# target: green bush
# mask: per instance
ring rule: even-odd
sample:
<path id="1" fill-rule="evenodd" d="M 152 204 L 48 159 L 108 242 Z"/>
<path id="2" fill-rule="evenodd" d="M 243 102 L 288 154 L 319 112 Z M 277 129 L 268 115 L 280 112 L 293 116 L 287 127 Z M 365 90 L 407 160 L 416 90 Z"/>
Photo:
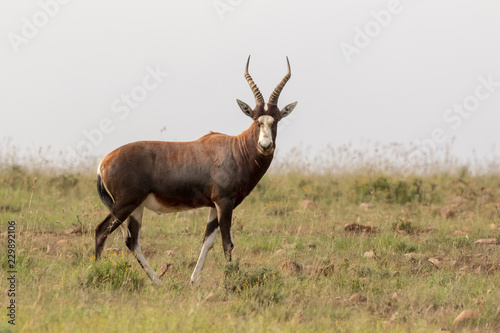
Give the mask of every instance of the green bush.
<path id="1" fill-rule="evenodd" d="M 92 264 L 87 273 L 85 281 L 87 286 L 92 287 L 109 287 L 114 290 L 123 288 L 130 290 L 136 290 L 141 288 L 144 284 L 144 280 L 142 277 L 143 272 L 133 268 L 133 266 L 128 262 L 128 258 L 122 254 L 114 255 L 114 254 L 106 258 L 102 258 Z"/>

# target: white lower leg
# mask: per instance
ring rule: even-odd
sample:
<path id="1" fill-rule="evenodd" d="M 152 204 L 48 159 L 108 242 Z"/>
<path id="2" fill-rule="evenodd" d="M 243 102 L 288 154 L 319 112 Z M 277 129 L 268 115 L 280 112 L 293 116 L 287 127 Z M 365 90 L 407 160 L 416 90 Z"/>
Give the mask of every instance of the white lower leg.
<path id="1" fill-rule="evenodd" d="M 159 279 L 156 274 L 147 261 L 144 256 L 139 245 L 138 245 L 134 251 L 134 254 L 139 262 L 150 278 L 154 283 L 160 282 L 159 281 Z"/>
<path id="2" fill-rule="evenodd" d="M 213 246 L 218 232 L 218 229 L 216 229 L 206 238 L 203 244 L 200 255 L 197 262 L 196 266 L 191 276 L 191 282 L 194 283 L 199 277 L 203 268 L 206 257 L 209 251 Z"/>

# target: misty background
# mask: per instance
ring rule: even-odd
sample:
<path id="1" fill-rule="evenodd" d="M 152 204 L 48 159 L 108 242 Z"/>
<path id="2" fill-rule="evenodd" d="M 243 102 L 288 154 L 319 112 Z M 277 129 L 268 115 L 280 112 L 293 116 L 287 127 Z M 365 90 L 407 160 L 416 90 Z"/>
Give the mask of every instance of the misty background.
<path id="1" fill-rule="evenodd" d="M 117 0 L 106 1 L 52 0 L 24 1 L 5 0 L 0 3 L 0 142 L 4 154 L 11 148 L 34 155 L 42 147 L 47 160 L 75 160 L 101 156 L 126 143 L 138 140 L 190 141 L 212 131 L 235 135 L 250 127 L 251 120 L 239 110 L 235 98 L 254 106 L 254 98 L 243 75 L 246 58 L 251 54 L 250 73 L 266 99 L 286 72 L 286 55 L 290 60 L 293 75 L 280 96 L 279 107 L 298 100 L 295 111 L 280 123 L 277 142 L 277 158 L 286 158 L 296 146 L 310 159 L 347 145 L 372 148 L 397 143 L 425 153 L 426 149 L 450 147 L 452 155 L 465 162 L 474 157 L 485 161 L 498 155 L 500 119 L 500 2 L 464 0 L 314 1 L 284 0 L 280 1 L 246 0 L 147 1 Z"/>

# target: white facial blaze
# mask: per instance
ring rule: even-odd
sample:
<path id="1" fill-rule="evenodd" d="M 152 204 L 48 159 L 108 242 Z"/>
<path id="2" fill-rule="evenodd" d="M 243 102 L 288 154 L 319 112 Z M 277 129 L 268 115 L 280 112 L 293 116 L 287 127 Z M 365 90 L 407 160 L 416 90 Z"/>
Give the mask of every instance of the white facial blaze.
<path id="1" fill-rule="evenodd" d="M 272 132 L 271 128 L 273 124 L 274 120 L 273 117 L 269 116 L 262 116 L 258 118 L 258 121 L 260 125 L 260 129 L 258 143 L 261 148 L 265 150 L 265 149 L 269 149 L 272 145 L 273 141 L 272 136 Z"/>

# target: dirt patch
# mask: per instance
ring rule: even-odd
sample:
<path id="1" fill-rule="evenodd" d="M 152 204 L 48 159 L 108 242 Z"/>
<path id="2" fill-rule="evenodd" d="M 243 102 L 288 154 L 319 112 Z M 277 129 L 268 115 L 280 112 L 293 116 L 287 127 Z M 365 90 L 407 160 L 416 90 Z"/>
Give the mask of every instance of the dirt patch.
<path id="1" fill-rule="evenodd" d="M 367 225 L 363 225 L 356 223 L 352 223 L 350 224 L 345 224 L 344 227 L 344 231 L 350 233 L 359 234 L 357 233 L 364 234 L 377 234 L 380 230 L 376 227 L 372 227 Z"/>

